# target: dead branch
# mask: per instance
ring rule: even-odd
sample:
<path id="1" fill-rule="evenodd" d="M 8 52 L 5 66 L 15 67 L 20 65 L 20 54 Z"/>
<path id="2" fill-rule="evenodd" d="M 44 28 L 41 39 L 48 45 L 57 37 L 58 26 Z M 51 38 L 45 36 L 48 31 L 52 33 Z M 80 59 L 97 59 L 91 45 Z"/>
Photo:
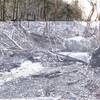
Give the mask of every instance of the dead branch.
<path id="1" fill-rule="evenodd" d="M 41 77 L 50 78 L 48 79 L 58 77 L 63 74 L 59 71 L 58 71 L 54 70 L 56 71 L 50 72 L 51 71 L 43 73 L 36 75 L 32 75 L 32 77 Z"/>
<path id="2" fill-rule="evenodd" d="M 15 40 L 10 37 L 8 36 L 10 35 L 5 35 L 7 34 L 3 33 L 8 39 L 9 37 L 9 41 L 10 39 L 19 49 L 23 50 L 23 49 Z"/>

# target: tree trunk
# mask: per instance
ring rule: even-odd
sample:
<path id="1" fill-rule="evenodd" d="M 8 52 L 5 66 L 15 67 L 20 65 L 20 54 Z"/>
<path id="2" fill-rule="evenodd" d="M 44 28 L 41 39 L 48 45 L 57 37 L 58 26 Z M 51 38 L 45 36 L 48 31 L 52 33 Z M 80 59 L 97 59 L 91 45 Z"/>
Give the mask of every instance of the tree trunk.
<path id="1" fill-rule="evenodd" d="M 5 8 L 5 0 L 3 0 L 3 4 L 2 15 L 2 20 L 5 21 L 5 17 L 6 13 Z"/>

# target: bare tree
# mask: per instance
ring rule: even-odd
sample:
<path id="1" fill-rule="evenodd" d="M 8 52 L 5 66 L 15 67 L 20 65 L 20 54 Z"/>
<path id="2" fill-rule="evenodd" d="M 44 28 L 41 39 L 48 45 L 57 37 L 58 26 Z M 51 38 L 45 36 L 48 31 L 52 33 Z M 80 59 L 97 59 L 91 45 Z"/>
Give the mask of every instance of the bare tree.
<path id="1" fill-rule="evenodd" d="M 88 17 L 87 21 L 91 21 L 91 19 L 93 15 L 96 8 L 96 3 L 95 3 L 91 1 L 89 1 L 92 7 L 92 9 Z"/>
<path id="2" fill-rule="evenodd" d="M 3 4 L 2 15 L 2 20 L 5 21 L 5 15 L 6 13 L 5 8 L 5 4 L 6 0 L 3 0 Z"/>
<path id="3" fill-rule="evenodd" d="M 17 19 L 15 18 L 16 6 L 16 2 L 18 1 L 14 0 L 13 1 L 13 20 Z"/>

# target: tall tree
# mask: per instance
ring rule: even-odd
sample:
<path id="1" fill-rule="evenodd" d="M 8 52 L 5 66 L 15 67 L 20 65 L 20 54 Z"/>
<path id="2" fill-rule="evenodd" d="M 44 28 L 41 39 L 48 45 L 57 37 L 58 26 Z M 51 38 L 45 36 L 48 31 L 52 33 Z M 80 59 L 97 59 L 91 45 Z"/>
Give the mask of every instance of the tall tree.
<path id="1" fill-rule="evenodd" d="M 5 17 L 6 13 L 5 8 L 5 4 L 6 0 L 3 0 L 3 4 L 2 15 L 2 20 L 5 21 Z"/>

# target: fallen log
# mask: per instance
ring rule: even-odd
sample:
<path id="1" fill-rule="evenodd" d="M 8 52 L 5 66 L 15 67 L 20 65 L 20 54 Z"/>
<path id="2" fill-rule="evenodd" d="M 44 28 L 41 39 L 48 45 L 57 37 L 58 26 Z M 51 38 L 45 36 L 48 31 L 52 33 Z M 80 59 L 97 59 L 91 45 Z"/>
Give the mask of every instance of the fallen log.
<path id="1" fill-rule="evenodd" d="M 52 71 L 54 72 L 48 71 L 50 72 L 42 73 L 41 73 L 37 75 L 32 75 L 32 77 L 42 77 L 50 79 L 51 78 L 59 77 L 59 76 L 63 74 L 59 71 Z"/>
<path id="2" fill-rule="evenodd" d="M 82 60 L 75 58 L 72 57 L 68 55 L 59 54 L 58 52 L 48 51 L 48 53 L 46 53 L 48 56 L 49 59 L 49 56 L 55 57 L 55 59 L 52 59 L 56 61 L 54 62 L 65 62 L 63 63 L 74 62 L 72 63 L 78 62 L 82 63 L 86 65 L 88 65 L 88 63 Z"/>

